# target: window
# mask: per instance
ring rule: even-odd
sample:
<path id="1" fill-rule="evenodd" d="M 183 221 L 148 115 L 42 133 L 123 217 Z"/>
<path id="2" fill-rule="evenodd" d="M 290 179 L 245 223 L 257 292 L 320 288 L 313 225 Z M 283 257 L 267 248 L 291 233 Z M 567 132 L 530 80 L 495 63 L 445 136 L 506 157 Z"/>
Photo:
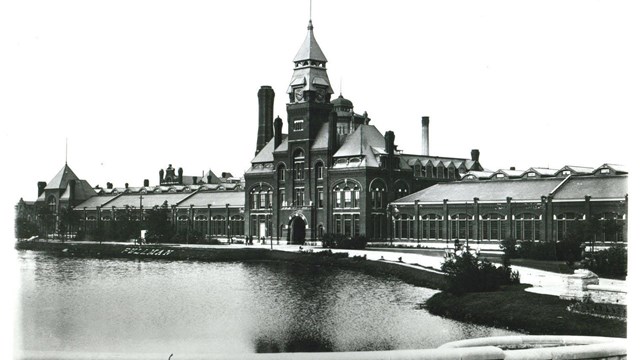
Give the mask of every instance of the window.
<path id="1" fill-rule="evenodd" d="M 281 183 L 285 181 L 286 177 L 286 168 L 284 165 L 280 165 L 278 168 L 277 173 L 277 179 L 279 183 Z"/>
<path id="2" fill-rule="evenodd" d="M 49 211 L 53 214 L 56 213 L 56 200 L 54 196 L 50 196 L 48 202 Z"/>
<path id="3" fill-rule="evenodd" d="M 294 120 L 293 125 L 293 131 L 301 131 L 303 130 L 304 120 L 300 119 L 301 120 Z"/>
<path id="4" fill-rule="evenodd" d="M 486 214 L 481 217 L 481 238 L 485 240 L 501 240 L 506 238 L 506 232 L 508 225 L 506 217 L 496 213 L 491 214 Z"/>
<path id="5" fill-rule="evenodd" d="M 319 180 L 323 179 L 323 165 L 321 162 L 317 162 L 315 168 L 315 177 L 318 181 Z"/>
<path id="6" fill-rule="evenodd" d="M 535 177 L 536 175 L 536 173 L 534 172 L 529 172 L 528 174 L 527 172 L 527 177 Z"/>
<path id="7" fill-rule="evenodd" d="M 360 188 L 358 184 L 353 181 L 345 180 L 345 183 L 340 183 L 333 188 L 335 202 L 334 203 L 334 208 L 358 208 L 360 204 L 359 205 L 360 193 Z"/>
<path id="8" fill-rule="evenodd" d="M 566 176 L 571 174 L 571 171 L 567 170 L 564 170 L 562 173 L 563 176 Z"/>
<path id="9" fill-rule="evenodd" d="M 600 173 L 603 174 L 608 174 L 610 173 L 610 169 L 606 168 L 604 168 L 600 170 Z"/>
<path id="10" fill-rule="evenodd" d="M 338 191 L 339 192 L 335 192 L 334 200 L 335 198 L 334 207 L 335 208 L 341 208 L 342 206 L 342 202 L 341 198 L 342 196 L 342 192 Z"/>
<path id="11" fill-rule="evenodd" d="M 304 188 L 295 188 L 295 192 L 294 203 L 295 206 L 303 206 L 304 204 Z"/>
<path id="12" fill-rule="evenodd" d="M 378 179 L 373 182 L 370 187 L 370 196 L 372 209 L 377 210 L 384 209 L 386 205 L 384 202 L 384 194 L 386 191 L 386 187 L 383 181 Z"/>
<path id="13" fill-rule="evenodd" d="M 394 195 L 394 200 L 396 200 L 404 196 L 407 196 L 409 191 L 408 186 L 404 181 L 400 181 L 395 184 Z"/>
<path id="14" fill-rule="evenodd" d="M 514 227 L 516 240 L 540 240 L 541 234 L 541 217 L 534 214 L 528 213 L 523 214 L 519 214 L 515 216 Z"/>
<path id="15" fill-rule="evenodd" d="M 422 216 L 422 237 L 425 239 L 440 239 L 444 238 L 443 234 L 444 226 L 444 222 L 442 216 L 434 214 L 428 214 Z"/>
<path id="16" fill-rule="evenodd" d="M 304 180 L 304 163 L 305 159 L 304 157 L 304 153 L 302 150 L 298 149 L 294 154 L 294 179 L 297 180 Z"/>
<path id="17" fill-rule="evenodd" d="M 324 199 L 324 195 L 323 188 L 317 188 L 316 193 L 316 201 L 318 209 L 323 207 Z"/>
<path id="18" fill-rule="evenodd" d="M 497 173 L 499 174 L 496 174 L 496 178 L 504 178 L 505 176 L 505 175 L 501 173 Z"/>

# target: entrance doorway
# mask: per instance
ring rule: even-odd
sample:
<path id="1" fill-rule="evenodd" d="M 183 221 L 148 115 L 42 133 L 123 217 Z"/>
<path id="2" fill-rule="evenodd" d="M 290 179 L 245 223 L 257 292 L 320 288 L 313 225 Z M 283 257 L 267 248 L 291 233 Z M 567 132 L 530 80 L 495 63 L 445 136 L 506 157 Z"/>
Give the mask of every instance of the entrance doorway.
<path id="1" fill-rule="evenodd" d="M 305 240 L 305 232 L 306 224 L 304 220 L 300 217 L 296 216 L 291 221 L 290 226 L 291 230 L 290 235 L 290 243 L 295 244 L 303 244 Z"/>

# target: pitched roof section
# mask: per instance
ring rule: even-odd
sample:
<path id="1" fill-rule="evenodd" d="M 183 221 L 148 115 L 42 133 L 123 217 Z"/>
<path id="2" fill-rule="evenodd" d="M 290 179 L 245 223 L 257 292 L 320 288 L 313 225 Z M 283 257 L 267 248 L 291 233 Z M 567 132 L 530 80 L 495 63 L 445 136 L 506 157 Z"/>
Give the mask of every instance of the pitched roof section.
<path id="1" fill-rule="evenodd" d="M 66 163 L 65 163 L 64 167 L 58 172 L 50 182 L 46 185 L 45 189 L 66 189 L 68 184 L 69 180 L 77 180 L 79 179 Z"/>
<path id="2" fill-rule="evenodd" d="M 272 138 L 261 150 L 254 158 L 250 163 L 260 163 L 273 162 L 274 160 L 273 156 L 274 148 L 274 138 Z M 281 148 L 287 144 L 287 135 L 283 133 L 282 138 L 282 142 L 277 150 L 280 151 Z M 285 146 L 284 150 L 288 149 Z"/>
<path id="3" fill-rule="evenodd" d="M 554 196 L 554 200 L 584 199 L 585 196 L 591 196 L 591 200 L 608 199 L 622 199 L 628 194 L 627 183 L 627 176 L 618 175 L 620 176 L 606 176 L 602 177 L 598 176 L 593 177 L 589 176 L 575 176 L 570 178 L 568 182 L 561 187 Z"/>
<path id="4" fill-rule="evenodd" d="M 473 202 L 476 196 L 481 201 L 506 201 L 506 197 L 511 197 L 515 201 L 539 201 L 541 196 L 546 196 L 565 179 L 559 178 L 543 178 L 545 179 L 519 180 L 491 181 L 470 181 L 446 183 L 440 183 L 397 200 L 393 203 L 412 203 L 416 200 L 423 202 L 442 202 L 444 198 L 452 202 Z"/>
<path id="5" fill-rule="evenodd" d="M 97 195 L 97 192 L 90 185 L 87 181 L 83 180 L 76 180 L 76 183 L 74 191 L 75 193 L 75 200 L 82 201 Z M 67 187 L 60 199 L 62 201 L 69 201 L 71 193 L 70 186 L 67 185 Z"/>
<path id="6" fill-rule="evenodd" d="M 116 195 L 99 195 L 90 198 L 76 206 L 75 209 L 81 209 L 85 208 L 90 209 L 94 209 L 97 207 L 101 207 L 103 206 L 110 201 L 114 199 Z"/>
<path id="7" fill-rule="evenodd" d="M 346 137 L 342 145 L 334 155 L 335 158 L 360 157 L 361 161 L 336 162 L 335 167 L 345 166 L 350 167 L 379 167 L 379 163 L 375 155 L 378 148 L 384 148 L 384 137 L 375 126 L 369 125 L 359 125 L 356 130 Z"/>
<path id="8" fill-rule="evenodd" d="M 124 194 L 115 199 L 111 202 L 107 204 L 107 207 L 123 208 L 126 206 L 139 208 L 142 195 L 142 202 L 143 208 L 152 208 L 155 206 L 162 206 L 165 200 L 169 206 L 177 204 L 181 201 L 192 195 L 194 193 L 153 193 L 151 194 Z"/>
<path id="9" fill-rule="evenodd" d="M 327 62 L 326 58 L 319 46 L 314 36 L 313 31 L 313 27 L 312 22 L 313 21 L 309 20 L 308 30 L 307 35 L 302 45 L 293 60 L 295 62 L 307 60 L 314 60 L 323 62 Z"/>
<path id="10" fill-rule="evenodd" d="M 206 208 L 209 204 L 213 207 L 225 207 L 226 203 L 231 207 L 240 207 L 244 206 L 245 196 L 244 192 L 200 192 L 178 204 L 178 207 L 189 207 L 192 205 L 198 208 Z"/>

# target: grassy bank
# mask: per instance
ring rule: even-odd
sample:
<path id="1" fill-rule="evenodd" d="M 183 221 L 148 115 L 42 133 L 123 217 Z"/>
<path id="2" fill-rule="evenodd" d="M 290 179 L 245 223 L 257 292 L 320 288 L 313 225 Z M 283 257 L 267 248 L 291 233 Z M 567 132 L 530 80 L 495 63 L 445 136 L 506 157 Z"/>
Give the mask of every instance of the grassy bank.
<path id="1" fill-rule="evenodd" d="M 423 306 L 433 314 L 461 321 L 515 330 L 534 335 L 576 335 L 626 337 L 626 322 L 620 320 L 608 319 L 570 312 L 566 309 L 575 302 L 560 299 L 554 296 L 531 293 L 524 291 L 524 285 L 506 287 L 503 291 L 480 293 L 470 293 L 458 296 L 443 292 L 435 295 L 428 300 Z"/>

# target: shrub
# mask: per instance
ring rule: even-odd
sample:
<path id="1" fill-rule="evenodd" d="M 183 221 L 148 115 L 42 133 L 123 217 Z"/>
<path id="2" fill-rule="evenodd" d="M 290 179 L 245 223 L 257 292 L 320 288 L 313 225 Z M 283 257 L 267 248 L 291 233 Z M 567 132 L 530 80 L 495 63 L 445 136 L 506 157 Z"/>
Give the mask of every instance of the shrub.
<path id="1" fill-rule="evenodd" d="M 627 273 L 627 268 L 628 256 L 627 249 L 622 245 L 616 245 L 618 246 L 613 246 L 608 249 L 598 251 L 587 255 L 583 262 L 583 266 L 600 276 L 611 277 L 626 277 Z"/>
<path id="2" fill-rule="evenodd" d="M 322 239 L 322 244 L 323 248 L 353 249 L 363 249 L 366 247 L 367 241 L 366 237 L 359 235 L 357 235 L 352 238 L 348 238 L 342 234 L 325 234 Z"/>
<path id="3" fill-rule="evenodd" d="M 479 292 L 494 291 L 498 290 L 501 286 L 515 283 L 519 283 L 519 276 L 517 272 L 512 272 L 510 267 L 501 266 L 496 268 L 495 266 L 486 260 L 480 260 L 474 255 L 467 251 L 461 251 L 454 254 L 446 260 L 442 266 L 442 271 L 448 275 L 447 281 L 448 281 L 447 291 L 456 294 L 461 294 L 469 292 Z"/>

